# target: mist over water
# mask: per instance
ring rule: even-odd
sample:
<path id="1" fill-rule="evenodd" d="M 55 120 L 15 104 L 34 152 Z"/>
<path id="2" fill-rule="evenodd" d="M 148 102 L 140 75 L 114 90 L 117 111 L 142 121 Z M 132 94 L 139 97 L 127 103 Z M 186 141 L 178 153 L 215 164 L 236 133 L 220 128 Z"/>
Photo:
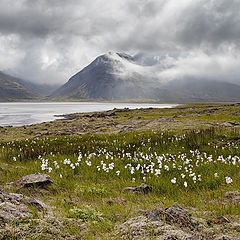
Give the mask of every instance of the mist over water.
<path id="1" fill-rule="evenodd" d="M 151 107 L 156 108 L 171 108 L 177 106 L 177 104 L 156 104 L 134 103 L 111 103 L 89 102 L 70 102 L 66 103 L 59 102 L 55 103 L 0 103 L 0 126 L 20 126 L 52 121 L 59 118 L 54 115 L 57 115 L 75 113 L 95 112 L 111 110 L 115 108 L 123 109 L 124 108 L 134 109 L 139 108 L 147 108 Z"/>

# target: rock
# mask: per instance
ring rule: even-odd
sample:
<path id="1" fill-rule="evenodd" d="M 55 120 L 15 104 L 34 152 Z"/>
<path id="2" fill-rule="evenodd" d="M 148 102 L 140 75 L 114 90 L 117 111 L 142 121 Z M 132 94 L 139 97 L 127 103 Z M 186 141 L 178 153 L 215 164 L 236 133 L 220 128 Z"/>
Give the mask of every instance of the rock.
<path id="1" fill-rule="evenodd" d="M 236 222 L 234 222 L 233 224 L 232 222 L 232 227 L 236 232 L 240 233 L 240 223 Z"/>
<path id="2" fill-rule="evenodd" d="M 114 111 L 109 111 L 105 112 L 100 112 L 94 113 L 90 116 L 96 118 L 100 118 L 111 117 L 116 116 L 116 112 Z"/>
<path id="3" fill-rule="evenodd" d="M 31 197 L 25 197 L 25 200 L 27 204 L 33 206 L 39 211 L 41 211 L 45 208 L 47 208 L 47 206 L 42 202 L 41 201 Z"/>
<path id="4" fill-rule="evenodd" d="M 225 199 L 233 201 L 240 202 L 240 192 L 236 191 L 229 191 L 231 192 L 227 192 L 224 196 L 224 200 Z"/>
<path id="5" fill-rule="evenodd" d="M 225 236 L 221 236 L 217 238 L 215 239 L 217 240 L 239 240 L 239 238 L 236 238 L 232 236 L 223 235 Z"/>
<path id="6" fill-rule="evenodd" d="M 106 199 L 106 203 L 111 206 L 115 204 L 119 204 L 124 205 L 126 204 L 127 200 L 123 198 L 117 197 L 118 198 Z"/>
<path id="7" fill-rule="evenodd" d="M 228 122 L 224 122 L 222 125 L 226 127 L 230 127 L 239 126 L 240 125 L 239 122 L 230 121 Z"/>
<path id="8" fill-rule="evenodd" d="M 114 108 L 113 111 L 116 112 L 120 112 L 118 113 L 123 112 L 127 112 L 132 111 L 128 108 L 120 109 Z"/>
<path id="9" fill-rule="evenodd" d="M 147 194 L 151 192 L 152 192 L 152 187 L 151 187 L 144 183 L 143 182 L 140 186 L 134 187 L 127 187 L 123 189 L 123 192 L 138 193 L 142 193 Z"/>
<path id="10" fill-rule="evenodd" d="M 34 174 L 28 175 L 23 177 L 15 182 L 14 181 L 14 185 L 21 188 L 24 187 L 31 187 L 35 185 L 39 186 L 43 186 L 48 185 L 53 183 L 53 181 L 50 176 L 45 174 L 36 173 Z"/>
<path id="11" fill-rule="evenodd" d="M 131 219 L 116 228 L 116 234 L 123 239 L 144 239 L 171 240 L 169 239 L 178 240 L 207 240 L 204 236 L 193 229 L 193 226 L 189 217 L 186 211 L 179 206 L 173 205 L 172 207 L 164 210 L 156 209 L 155 210 L 146 212 L 145 214 Z"/>
<path id="12" fill-rule="evenodd" d="M 24 204 L 20 204 L 16 205 L 9 202 L 5 202 L 0 204 L 0 218 L 4 221 L 14 221 L 26 218 L 28 218 L 31 216 L 31 212 L 29 208 L 25 205 Z"/>
<path id="13" fill-rule="evenodd" d="M 150 221 L 164 221 L 168 224 L 171 225 L 175 224 L 179 226 L 180 227 L 188 228 L 192 230 L 193 228 L 193 224 L 188 214 L 184 209 L 177 205 L 173 205 L 173 206 L 164 210 L 160 209 L 155 209 L 146 213 L 146 216 L 152 220 Z"/>
<path id="14" fill-rule="evenodd" d="M 49 135 L 49 132 L 47 131 L 42 131 L 38 133 L 41 135 Z"/>
<path id="15" fill-rule="evenodd" d="M 212 222 L 215 224 L 221 224 L 226 223 L 230 223 L 230 222 L 226 217 L 222 216 L 219 217 Z"/>
<path id="16" fill-rule="evenodd" d="M 47 207 L 45 204 L 40 201 L 33 198 L 22 195 L 23 194 L 9 193 L 9 194 L 2 191 L 0 191 L 0 219 L 1 219 L 5 222 L 10 222 L 23 219 L 28 218 L 32 216 L 32 212 L 29 207 L 29 206 L 33 206 L 37 208 L 36 209 L 40 211 Z"/>

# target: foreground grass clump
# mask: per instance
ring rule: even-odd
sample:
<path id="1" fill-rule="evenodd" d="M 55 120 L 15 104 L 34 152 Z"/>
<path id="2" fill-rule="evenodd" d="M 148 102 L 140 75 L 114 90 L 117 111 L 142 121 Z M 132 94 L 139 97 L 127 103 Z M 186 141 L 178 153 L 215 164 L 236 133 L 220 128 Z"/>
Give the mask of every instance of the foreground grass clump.
<path id="1" fill-rule="evenodd" d="M 81 220 L 82 222 L 86 222 L 90 221 L 95 222 L 103 222 L 105 220 L 102 214 L 94 209 L 88 206 L 85 206 L 85 208 L 82 208 L 82 209 L 74 207 L 74 208 L 70 210 L 70 217 L 74 217 Z"/>
<path id="2" fill-rule="evenodd" d="M 238 129 L 216 128 L 207 128 L 193 131 L 177 132 L 148 131 L 131 133 L 104 135 L 93 135 L 39 138 L 1 143 L 0 152 L 2 169 L 0 184 L 13 181 L 24 175 L 36 172 L 48 173 L 57 183 L 49 188 L 47 196 L 43 194 L 42 198 L 50 204 L 57 207 L 56 214 L 78 219 L 89 225 L 90 231 L 88 238 L 93 240 L 96 235 L 105 234 L 112 231 L 116 223 L 120 223 L 135 215 L 139 209 L 149 209 L 160 204 L 166 206 L 176 203 L 201 209 L 215 211 L 214 215 L 235 214 L 240 214 L 240 205 L 229 205 L 209 201 L 221 197 L 228 190 L 239 190 L 240 173 L 239 175 L 240 158 L 239 149 L 240 145 Z M 153 192 L 148 195 L 136 195 L 122 192 L 124 187 L 138 185 L 144 182 L 153 188 Z M 4 168 L 6 163 L 9 168 Z"/>

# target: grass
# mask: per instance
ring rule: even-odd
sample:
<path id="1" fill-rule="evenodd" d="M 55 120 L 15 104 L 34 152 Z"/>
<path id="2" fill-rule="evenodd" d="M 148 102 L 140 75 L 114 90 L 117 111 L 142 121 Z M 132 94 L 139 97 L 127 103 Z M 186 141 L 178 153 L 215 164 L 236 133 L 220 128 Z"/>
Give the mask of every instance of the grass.
<path id="1" fill-rule="evenodd" d="M 35 196 L 55 208 L 54 213 L 55 217 L 74 218 L 83 222 L 87 225 L 87 230 L 84 234 L 73 227 L 67 229 L 72 235 L 86 239 L 106 238 L 106 236 L 112 235 L 115 226 L 122 223 L 132 217 L 139 215 L 139 210 L 148 210 L 157 207 L 167 207 L 177 203 L 185 207 L 198 209 L 197 215 L 207 211 L 211 212 L 209 218 L 225 215 L 229 216 L 240 215 L 240 205 L 219 201 L 227 191 L 240 190 L 239 183 L 240 179 L 239 168 L 240 128 L 211 127 L 200 125 L 194 129 L 173 128 L 169 130 L 163 130 L 158 128 L 118 133 L 102 134 L 88 133 L 77 136 L 46 136 L 22 138 L 15 140 L 7 141 L 11 135 L 6 136 L 0 144 L 0 186 L 16 180 L 22 176 L 36 172 L 47 173 L 55 180 L 55 184 L 45 189 L 32 189 L 12 190 Z M 198 105 L 169 110 L 153 110 L 145 116 L 143 111 L 139 110 L 133 111 L 135 116 L 153 118 L 157 115 L 174 116 L 181 116 L 183 111 L 188 114 L 208 109 L 209 106 Z M 144 182 L 153 188 L 153 192 L 146 195 L 138 195 L 122 192 L 125 187 L 139 185 Z M 239 109 L 235 107 L 227 109 L 220 106 L 219 115 L 206 116 L 202 113 L 201 118 L 208 122 L 212 120 L 228 120 L 229 111 L 239 113 Z M 225 177 L 230 177 L 233 181 L 227 185 Z M 119 113 L 120 118 L 124 118 L 124 113 Z M 235 116 L 234 120 L 239 120 L 239 116 Z M 176 177 L 176 183 L 171 182 Z M 57 123 L 53 123 L 55 129 Z"/>

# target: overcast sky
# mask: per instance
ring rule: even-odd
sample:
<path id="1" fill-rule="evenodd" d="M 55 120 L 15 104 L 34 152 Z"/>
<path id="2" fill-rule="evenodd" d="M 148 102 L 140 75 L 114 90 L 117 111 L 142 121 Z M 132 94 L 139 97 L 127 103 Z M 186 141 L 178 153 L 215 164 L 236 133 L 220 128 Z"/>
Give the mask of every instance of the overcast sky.
<path id="1" fill-rule="evenodd" d="M 123 52 L 134 55 L 138 53 L 159 59 L 158 63 L 161 77 L 172 78 L 191 76 L 209 79 L 224 80 L 240 83 L 240 0 L 234 0 L 66 0 L 0 0 L 0 70 L 37 82 L 58 83 L 65 83 L 69 77 L 91 62 L 98 55 L 111 51 Z M 162 72 L 161 64 L 168 67 Z"/>

